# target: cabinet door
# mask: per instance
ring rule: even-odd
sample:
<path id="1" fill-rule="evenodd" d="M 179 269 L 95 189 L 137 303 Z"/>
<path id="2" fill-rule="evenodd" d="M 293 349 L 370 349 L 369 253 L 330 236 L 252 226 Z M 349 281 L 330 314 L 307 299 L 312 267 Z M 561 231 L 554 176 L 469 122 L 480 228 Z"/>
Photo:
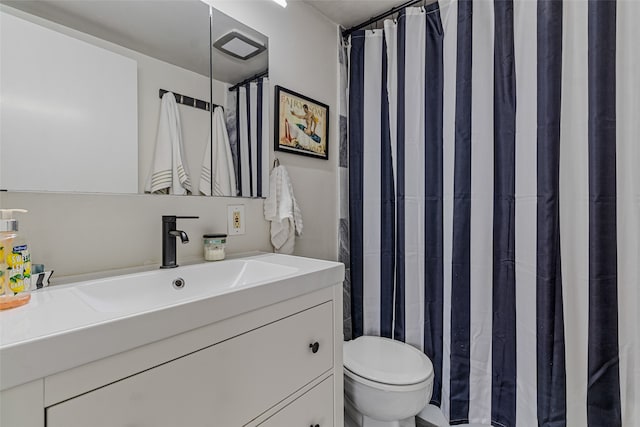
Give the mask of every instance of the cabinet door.
<path id="1" fill-rule="evenodd" d="M 47 427 L 53 427 L 134 427 L 197 427 L 212 426 L 229 427 L 242 426 L 331 368 L 333 364 L 332 302 L 321 305 L 254 330 L 229 340 L 167 363 L 83 395 L 47 408 Z M 320 343 L 315 353 L 309 344 Z"/>
<path id="2" fill-rule="evenodd" d="M 261 427 L 304 427 L 309 426 L 316 427 L 334 427 L 334 422 L 333 405 L 334 401 L 333 390 L 333 376 L 330 376 L 318 385 L 259 425 Z"/>

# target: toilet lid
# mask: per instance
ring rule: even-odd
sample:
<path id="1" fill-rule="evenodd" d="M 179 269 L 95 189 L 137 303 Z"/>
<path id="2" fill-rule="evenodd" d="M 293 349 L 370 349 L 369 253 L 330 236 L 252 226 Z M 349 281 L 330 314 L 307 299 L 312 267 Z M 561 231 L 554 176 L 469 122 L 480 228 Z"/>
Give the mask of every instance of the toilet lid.
<path id="1" fill-rule="evenodd" d="M 381 337 L 367 336 L 362 336 L 354 340 L 345 342 L 343 347 L 344 367 L 355 374 L 362 377 L 376 382 L 394 385 L 406 385 L 420 383 L 433 375 L 433 365 L 427 356 L 417 349 L 405 343 Z"/>

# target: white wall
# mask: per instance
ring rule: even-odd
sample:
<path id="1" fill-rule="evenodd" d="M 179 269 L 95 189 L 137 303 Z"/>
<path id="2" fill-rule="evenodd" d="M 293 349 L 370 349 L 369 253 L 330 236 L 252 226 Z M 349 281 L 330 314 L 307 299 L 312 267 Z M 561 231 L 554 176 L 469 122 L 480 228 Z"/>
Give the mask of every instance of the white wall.
<path id="1" fill-rule="evenodd" d="M 228 238 L 227 253 L 238 253 L 258 250 L 269 251 L 266 225 L 262 217 L 262 200 L 183 196 L 81 194 L 31 193 L 1 193 L 0 204 L 4 207 L 19 206 L 28 210 L 28 214 L 17 214 L 20 230 L 31 244 L 32 262 L 45 264 L 46 268 L 55 270 L 56 277 L 146 265 L 160 264 L 161 258 L 161 215 L 193 215 L 201 218 L 178 220 L 178 228 L 188 233 L 191 242 L 177 245 L 178 263 L 202 257 L 202 235 L 215 232 L 226 232 L 226 205 L 245 204 L 247 234 Z"/>
<path id="2" fill-rule="evenodd" d="M 0 193 L 0 206 L 6 208 L 26 208 L 30 210 L 19 223 L 30 239 L 34 261 L 56 270 L 56 275 L 69 275 L 149 264 L 160 263 L 160 216 L 164 214 L 199 215 L 201 219 L 181 222 L 180 227 L 190 234 L 193 243 L 178 246 L 178 259 L 201 256 L 200 236 L 202 232 L 222 229 L 226 221 L 226 205 L 244 203 L 247 216 L 247 235 L 230 238 L 228 249 L 230 253 L 254 250 L 270 250 L 268 224 L 262 219 L 263 200 L 168 196 L 134 195 L 130 196 L 26 193 Z M 338 213 L 337 208 L 337 154 L 338 148 L 337 91 L 337 27 L 304 3 L 291 2 L 285 10 L 270 1 L 232 1 L 213 2 L 221 11 L 267 35 L 270 39 L 270 64 L 271 98 L 273 103 L 273 85 L 281 85 L 330 105 L 330 160 L 326 161 L 277 152 L 277 157 L 288 168 L 304 218 L 304 235 L 296 242 L 296 255 L 337 260 Z M 300 59 L 312 49 L 314 61 Z"/>
<path id="3" fill-rule="evenodd" d="M 336 25 L 314 9 L 301 2 L 289 1 L 286 10 L 269 0 L 208 0 L 212 5 L 222 12 L 269 36 L 270 56 L 269 76 L 271 87 L 271 101 L 273 105 L 273 86 L 279 85 L 327 104 L 330 108 L 329 161 L 280 152 L 274 154 L 287 169 L 292 179 L 296 197 L 301 207 L 304 225 L 303 235 L 296 242 L 296 254 L 312 257 L 337 260 L 338 198 L 337 175 L 338 155 L 338 34 Z M 271 113 L 271 140 L 273 145 L 273 106 Z"/>

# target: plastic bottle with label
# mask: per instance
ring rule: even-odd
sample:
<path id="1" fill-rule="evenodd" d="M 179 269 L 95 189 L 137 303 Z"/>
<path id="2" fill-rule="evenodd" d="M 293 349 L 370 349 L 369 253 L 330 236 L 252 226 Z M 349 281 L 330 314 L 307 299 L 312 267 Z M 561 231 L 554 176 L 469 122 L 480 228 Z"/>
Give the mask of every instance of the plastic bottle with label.
<path id="1" fill-rule="evenodd" d="M 28 246 L 26 242 L 18 232 L 18 221 L 12 217 L 15 212 L 25 213 L 28 211 L 21 209 L 0 209 L 0 310 L 19 306 L 28 303 L 30 299 L 31 271 L 31 258 Z"/>

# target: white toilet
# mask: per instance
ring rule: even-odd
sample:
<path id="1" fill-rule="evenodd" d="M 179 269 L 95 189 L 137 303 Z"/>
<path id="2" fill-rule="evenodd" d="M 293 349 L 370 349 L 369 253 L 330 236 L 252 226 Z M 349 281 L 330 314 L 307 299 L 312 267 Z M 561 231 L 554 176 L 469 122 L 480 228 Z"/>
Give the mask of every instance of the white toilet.
<path id="1" fill-rule="evenodd" d="M 407 344 L 386 338 L 370 336 L 363 336 L 344 343 L 344 358 L 345 426 L 370 427 L 415 427 L 415 417 L 427 404 L 431 397 L 433 385 L 433 365 L 427 356 L 417 349 Z"/>

